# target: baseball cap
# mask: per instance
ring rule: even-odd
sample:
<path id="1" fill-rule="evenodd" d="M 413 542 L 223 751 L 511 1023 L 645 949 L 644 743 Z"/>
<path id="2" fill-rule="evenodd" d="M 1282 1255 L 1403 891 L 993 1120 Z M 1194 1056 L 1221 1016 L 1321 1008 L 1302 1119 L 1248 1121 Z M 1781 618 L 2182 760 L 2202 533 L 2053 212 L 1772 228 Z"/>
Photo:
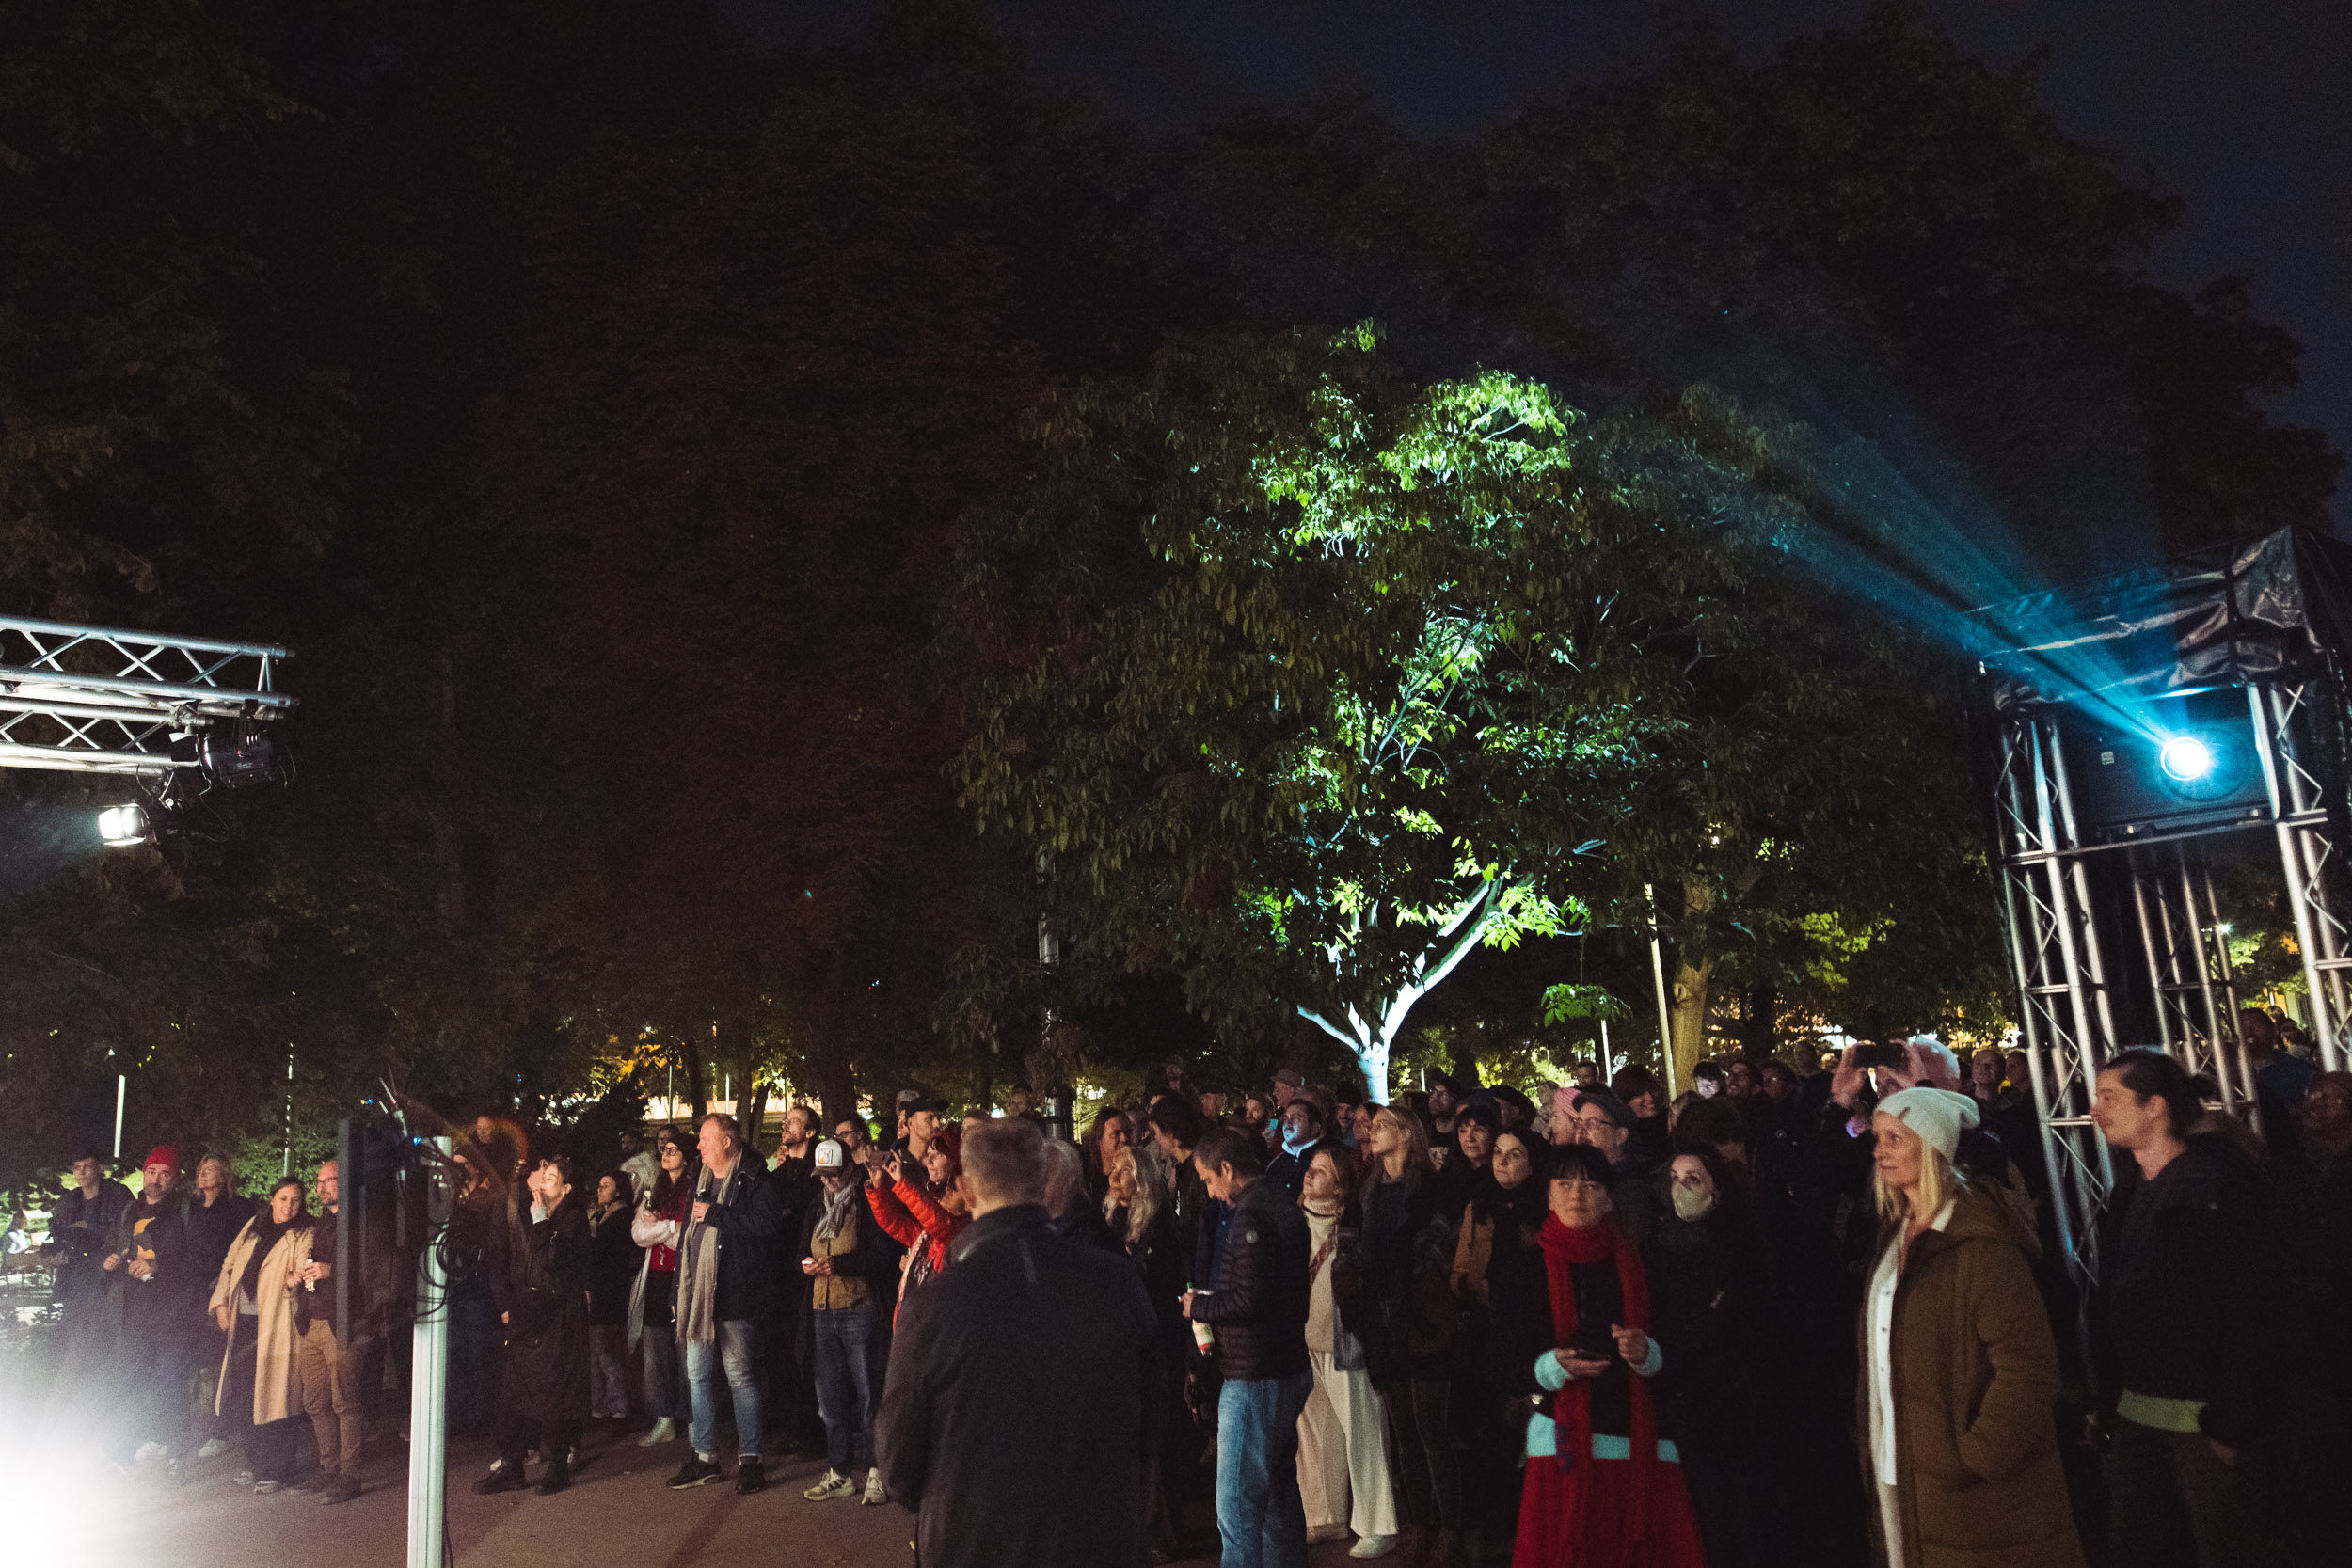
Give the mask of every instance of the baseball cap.
<path id="1" fill-rule="evenodd" d="M 814 1153 L 814 1168 L 818 1171 L 840 1170 L 846 1166 L 846 1152 L 843 1145 L 835 1139 L 828 1138 L 818 1142 Z"/>

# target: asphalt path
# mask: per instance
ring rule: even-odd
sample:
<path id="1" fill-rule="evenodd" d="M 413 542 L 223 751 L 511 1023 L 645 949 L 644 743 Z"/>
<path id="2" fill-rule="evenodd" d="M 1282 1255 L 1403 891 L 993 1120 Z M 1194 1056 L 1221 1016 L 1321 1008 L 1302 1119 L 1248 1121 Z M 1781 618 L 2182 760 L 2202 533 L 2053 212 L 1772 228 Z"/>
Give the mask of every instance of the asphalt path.
<path id="1" fill-rule="evenodd" d="M 764 1493 L 739 1497 L 728 1481 L 674 1493 L 665 1484 L 685 1455 L 683 1443 L 639 1449 L 634 1433 L 615 1436 L 599 1428 L 583 1440 L 584 1462 L 568 1491 L 545 1498 L 531 1491 L 481 1497 L 470 1490 L 493 1455 L 480 1441 L 453 1444 L 446 1498 L 449 1546 L 453 1568 L 914 1568 L 914 1515 L 896 1503 L 868 1508 L 852 1497 L 812 1503 L 800 1496 L 825 1469 L 819 1461 L 784 1460 L 772 1465 Z M 401 1568 L 406 1561 L 407 1454 L 398 1440 L 377 1440 L 369 1447 L 360 1498 L 325 1507 L 316 1493 L 282 1492 L 262 1497 L 231 1484 L 236 1454 L 191 1464 L 176 1481 L 151 1461 L 130 1481 L 83 1462 L 46 1488 L 47 1522 L 18 1529 L 0 1523 L 0 1560 L 72 1563 L 76 1568 Z M 1217 1556 L 1213 1528 L 1204 1512 L 1191 1520 L 1186 1564 L 1214 1565 Z M 1346 1543 L 1313 1548 L 1314 1568 L 1339 1568 L 1348 1562 Z"/>

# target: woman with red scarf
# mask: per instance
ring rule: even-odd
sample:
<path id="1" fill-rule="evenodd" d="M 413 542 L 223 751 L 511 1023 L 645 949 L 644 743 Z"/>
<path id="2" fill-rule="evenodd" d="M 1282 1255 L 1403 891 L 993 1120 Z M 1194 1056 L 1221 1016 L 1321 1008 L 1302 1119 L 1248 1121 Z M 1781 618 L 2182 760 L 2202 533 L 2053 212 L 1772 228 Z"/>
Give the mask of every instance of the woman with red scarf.
<path id="1" fill-rule="evenodd" d="M 1535 1401 L 1526 1432 L 1526 1471 L 1513 1568 L 1705 1568 L 1703 1549 L 1674 1441 L 1661 1432 L 1653 1383 L 1663 1370 L 1667 1351 L 1648 1335 L 1653 1317 L 1647 1275 L 1637 1251 L 1612 1222 L 1609 1193 L 1615 1177 L 1597 1148 L 1571 1145 L 1551 1151 L 1548 1214 L 1538 1233 L 1539 1245 L 1515 1258 L 1496 1284 L 1489 1371 L 1505 1391 Z"/>

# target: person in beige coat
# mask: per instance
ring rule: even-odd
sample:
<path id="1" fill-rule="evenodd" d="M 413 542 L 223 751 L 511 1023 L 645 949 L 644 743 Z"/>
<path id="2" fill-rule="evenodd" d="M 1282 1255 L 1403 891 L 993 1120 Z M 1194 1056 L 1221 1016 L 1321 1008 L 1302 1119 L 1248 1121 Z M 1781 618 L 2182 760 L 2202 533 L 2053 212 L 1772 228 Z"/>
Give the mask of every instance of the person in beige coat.
<path id="1" fill-rule="evenodd" d="M 293 1475 L 294 1429 L 289 1418 L 300 1407 L 294 1371 L 296 1339 L 307 1330 L 315 1290 L 299 1278 L 310 1259 L 315 1233 L 311 1217 L 305 1212 L 303 1181 L 288 1176 L 271 1191 L 268 1212 L 247 1222 L 232 1243 L 216 1278 L 210 1304 L 215 1323 L 225 1337 L 215 1412 L 239 1425 L 249 1419 L 253 1428 L 246 1469 L 234 1479 L 261 1495 L 275 1492 Z"/>

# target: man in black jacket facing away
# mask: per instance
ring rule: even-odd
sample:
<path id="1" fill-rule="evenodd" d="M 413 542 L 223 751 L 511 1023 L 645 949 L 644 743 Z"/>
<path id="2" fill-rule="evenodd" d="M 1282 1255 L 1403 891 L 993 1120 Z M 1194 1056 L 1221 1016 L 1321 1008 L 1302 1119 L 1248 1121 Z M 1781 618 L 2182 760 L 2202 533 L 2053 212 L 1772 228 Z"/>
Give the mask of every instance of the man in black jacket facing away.
<path id="1" fill-rule="evenodd" d="M 1145 1559 L 1144 1490 L 1148 1450 L 1164 1425 L 1165 1380 L 1153 1313 L 1133 1266 L 1123 1257 L 1057 1240 L 1046 1228 L 1042 1132 L 1034 1121 L 1009 1118 L 974 1128 L 961 1148 L 976 1217 L 952 1243 L 946 1269 L 904 1301 L 897 1326 L 877 1436 L 888 1495 L 918 1513 L 918 1559 L 925 1568 L 1138 1568 Z"/>
<path id="2" fill-rule="evenodd" d="M 1232 1129 L 1205 1133 L 1194 1150 L 1194 1163 L 1209 1196 L 1229 1212 L 1216 1249 L 1209 1289 L 1185 1291 L 1183 1309 L 1196 1323 L 1210 1324 L 1223 1384 L 1218 1396 L 1216 1504 L 1224 1568 L 1304 1568 L 1306 1527 L 1295 1465 L 1297 1424 L 1312 1385 L 1304 1334 L 1309 1300 L 1307 1224 L 1294 1197 L 1263 1175 L 1256 1140 Z"/>
<path id="3" fill-rule="evenodd" d="M 2118 1193 L 2102 1227 L 2103 1266 L 2095 1303 L 2105 1422 L 2113 1440 L 2105 1461 L 2112 1560 L 2119 1564 L 2172 1562 L 2185 1535 L 2201 1568 L 2235 1568 L 2269 1560 L 2256 1539 L 2247 1452 L 2277 1419 L 2294 1369 L 2299 1325 L 2286 1321 L 2283 1259 L 2265 1212 L 2259 1175 L 2221 1136 L 2190 1136 L 2202 1107 L 2181 1063 L 2156 1051 L 2132 1049 L 2108 1062 L 2098 1076 L 2091 1117 L 2120 1159 Z"/>

